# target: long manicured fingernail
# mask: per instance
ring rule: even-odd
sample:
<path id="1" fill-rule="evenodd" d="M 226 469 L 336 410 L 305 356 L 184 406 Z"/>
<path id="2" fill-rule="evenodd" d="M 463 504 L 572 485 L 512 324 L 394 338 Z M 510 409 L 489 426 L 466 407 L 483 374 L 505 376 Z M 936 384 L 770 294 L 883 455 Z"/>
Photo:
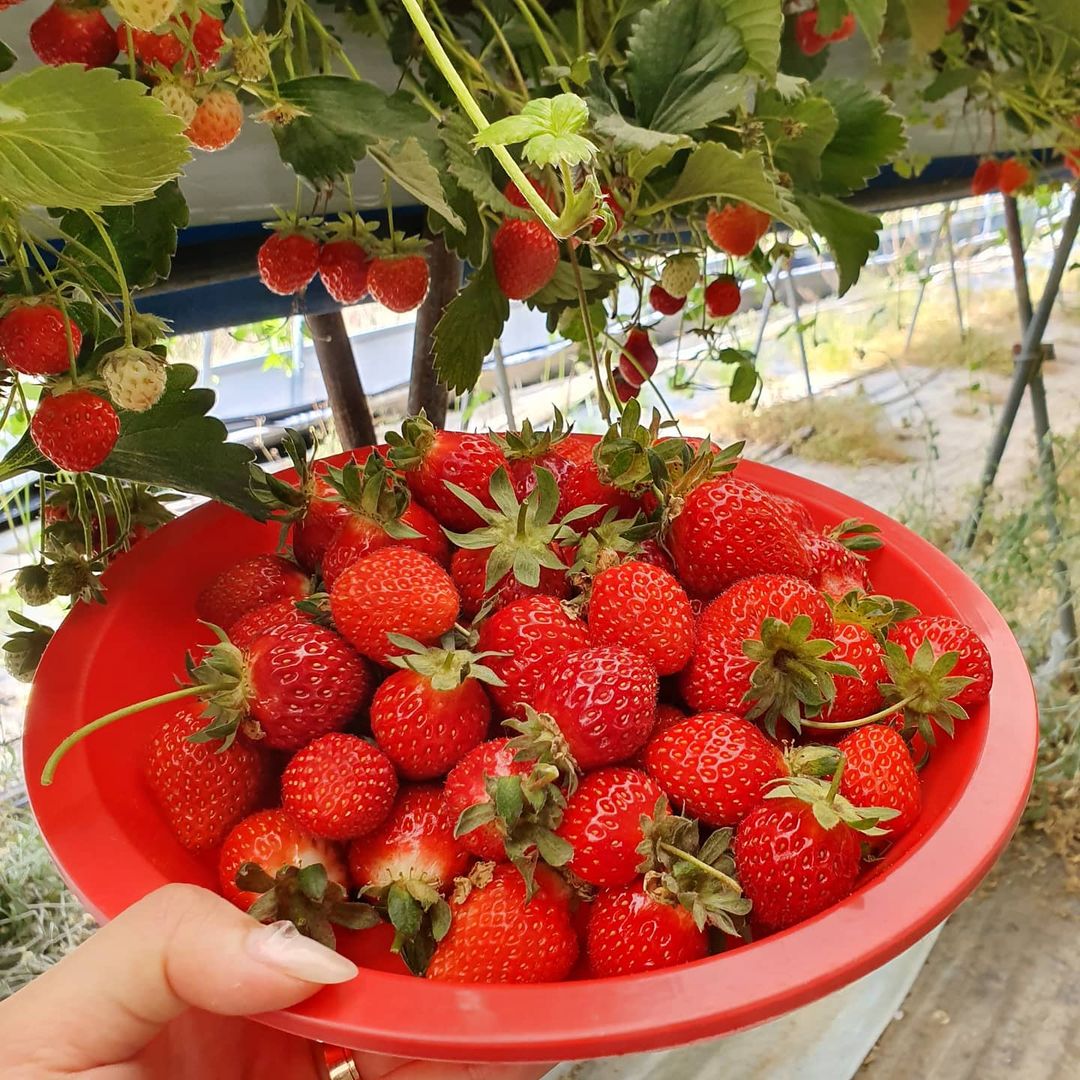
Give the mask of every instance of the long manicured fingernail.
<path id="1" fill-rule="evenodd" d="M 260 925 L 250 932 L 247 944 L 250 953 L 261 962 L 290 976 L 313 983 L 334 984 L 349 981 L 357 975 L 359 969 L 350 960 L 317 942 L 302 935 L 290 921 L 281 921 L 266 925 Z"/>

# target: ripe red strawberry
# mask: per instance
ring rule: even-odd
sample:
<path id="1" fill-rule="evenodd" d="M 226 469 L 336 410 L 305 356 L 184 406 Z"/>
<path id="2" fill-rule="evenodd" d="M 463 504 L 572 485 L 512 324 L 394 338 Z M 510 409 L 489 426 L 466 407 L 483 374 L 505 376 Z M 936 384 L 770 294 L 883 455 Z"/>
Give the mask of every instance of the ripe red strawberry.
<path id="1" fill-rule="evenodd" d="M 680 671 L 690 658 L 694 641 L 694 623 L 689 601 L 680 583 L 664 569 L 633 559 L 603 570 L 593 578 L 588 605 L 588 621 L 591 640 L 598 645 L 621 645 L 640 653 L 652 663 L 660 676 Z"/>
<path id="2" fill-rule="evenodd" d="M 1014 156 L 1002 162 L 999 170 L 998 187 L 1005 196 L 1011 196 L 1031 182 L 1032 174 L 1028 166 Z"/>
<path id="3" fill-rule="evenodd" d="M 475 805 L 489 802 L 490 798 L 485 786 L 485 777 L 496 778 L 515 776 L 526 776 L 532 771 L 533 761 L 515 761 L 516 751 L 510 744 L 510 738 L 497 738 L 483 743 L 466 753 L 448 774 L 444 786 L 444 794 L 451 818 L 456 825 L 463 812 Z M 498 862 L 506 860 L 503 834 L 497 820 L 490 820 L 464 833 L 457 839 L 466 850 L 482 859 Z"/>
<path id="4" fill-rule="evenodd" d="M 467 531 L 483 524 L 481 517 L 447 487 L 447 482 L 457 485 L 488 507 L 495 506 L 490 494 L 490 482 L 495 471 L 506 464 L 505 456 L 494 443 L 484 435 L 437 430 L 421 415 L 406 421 L 400 434 L 393 432 L 388 434 L 391 463 L 404 472 L 412 494 L 447 527 L 457 531 Z"/>
<path id="5" fill-rule="evenodd" d="M 721 209 L 709 208 L 706 219 L 706 230 L 712 243 L 720 250 L 734 256 L 748 256 L 769 227 L 771 220 L 769 215 L 745 203 L 730 203 Z"/>
<path id="6" fill-rule="evenodd" d="M 25 303 L 11 308 L 0 320 L 0 361 L 19 373 L 35 376 L 59 375 L 69 371 L 71 362 L 64 315 L 58 307 L 48 303 Z M 78 355 L 82 342 L 82 332 L 74 322 L 70 322 L 71 341 L 74 354 Z"/>
<path id="7" fill-rule="evenodd" d="M 115 60 L 118 52 L 115 33 L 100 8 L 83 6 L 69 0 L 57 0 L 31 24 L 29 37 L 32 50 L 43 63 L 56 66 L 68 63 L 77 63 L 89 68 L 108 66 Z"/>
<path id="8" fill-rule="evenodd" d="M 294 751 L 328 732 L 339 731 L 361 714 L 371 700 L 374 682 L 369 666 L 338 634 L 317 625 L 282 627 L 259 638 L 244 652 L 246 671 L 242 680 L 247 692 L 245 729 L 253 728 L 270 748 Z"/>
<path id="9" fill-rule="evenodd" d="M 948 0 L 948 7 L 947 30 L 951 31 L 955 29 L 963 19 L 970 7 L 971 0 Z"/>
<path id="10" fill-rule="evenodd" d="M 709 712 L 678 720 L 652 736 L 644 752 L 645 769 L 656 779 L 675 807 L 685 808 L 687 814 L 714 828 L 734 826 L 758 803 L 772 781 L 788 774 L 781 750 L 746 719 L 725 713 Z"/>
<path id="11" fill-rule="evenodd" d="M 898 816 L 884 823 L 888 835 L 877 839 L 888 842 L 895 840 L 907 832 L 919 815 L 921 804 L 921 785 L 907 743 L 893 728 L 878 724 L 872 724 L 856 729 L 840 741 L 836 748 L 845 755 L 845 765 L 840 784 L 840 794 L 857 806 L 884 807 L 898 811 Z"/>
<path id="12" fill-rule="evenodd" d="M 70 472 L 84 472 L 93 470 L 109 456 L 119 437 L 120 421 L 114 408 L 107 400 L 86 389 L 75 389 L 62 393 L 41 398 L 30 422 L 30 434 L 35 445 L 41 453 L 60 469 Z"/>
<path id="13" fill-rule="evenodd" d="M 653 779 L 639 770 L 624 766 L 614 766 L 598 770 L 584 777 L 568 800 L 557 834 L 573 846 L 574 852 L 568 865 L 580 880 L 599 887 L 609 888 L 628 884 L 636 878 L 641 856 L 637 850 L 643 839 L 641 817 L 651 818 L 664 793 Z"/>
<path id="14" fill-rule="evenodd" d="M 786 574 L 806 578 L 810 577 L 812 568 L 804 541 L 791 522 L 787 513 L 767 492 L 752 483 L 725 475 L 708 480 L 686 495 L 681 511 L 670 524 L 669 546 L 681 581 L 688 591 L 707 597 L 715 596 L 736 580 L 760 573 Z"/>
<path id="15" fill-rule="evenodd" d="M 440 789 L 432 785 L 408 785 L 401 788 L 389 818 L 373 832 L 352 842 L 348 854 L 349 871 L 354 884 L 361 888 L 368 886 L 383 887 L 401 881 L 419 880 L 443 892 L 448 889 L 456 877 L 463 874 L 470 860 L 468 853 L 453 836 L 453 820 Z"/>
<path id="16" fill-rule="evenodd" d="M 546 226 L 536 218 L 524 219 L 505 219 L 494 233 L 491 253 L 496 281 L 501 291 L 508 299 L 523 300 L 533 295 L 545 286 L 555 274 L 559 259 L 558 241 Z"/>
<path id="17" fill-rule="evenodd" d="M 368 293 L 368 270 L 371 259 L 361 245 L 350 239 L 345 238 L 331 241 L 323 245 L 319 253 L 318 270 L 321 281 L 332 298 L 339 303 L 349 305 L 359 302 Z"/>
<path id="18" fill-rule="evenodd" d="M 838 722 L 858 719 L 873 714 L 884 706 L 878 685 L 888 681 L 882 649 L 874 635 L 863 626 L 853 623 L 839 623 L 831 635 L 836 646 L 829 655 L 830 659 L 848 663 L 857 669 L 861 678 L 839 675 L 835 677 L 836 698 L 823 711 L 821 719 L 827 722 Z"/>
<path id="19" fill-rule="evenodd" d="M 830 34 L 823 35 L 818 32 L 818 10 L 815 8 L 800 14 L 796 17 L 795 36 L 798 47 L 806 55 L 810 56 L 818 54 L 830 44 L 848 39 L 853 36 L 856 30 L 855 16 L 850 13 L 844 16 L 838 28 Z"/>
<path id="20" fill-rule="evenodd" d="M 693 657 L 680 676 L 680 687 L 687 703 L 696 711 L 714 710 L 746 715 L 765 700 L 771 705 L 788 705 L 787 694 L 793 689 L 785 678 L 784 664 L 798 657 L 801 663 L 794 686 L 801 686 L 801 675 L 818 664 L 815 651 L 806 651 L 805 642 L 831 639 L 835 627 L 830 607 L 823 595 L 801 579 L 783 575 L 763 574 L 737 582 L 707 607 L 699 620 Z M 763 694 L 756 702 L 747 699 L 755 670 L 761 661 L 746 654 L 745 642 L 760 639 L 767 619 L 777 625 L 769 637 L 770 677 L 762 688 Z M 788 631 L 800 617 L 807 621 L 805 640 Z"/>
<path id="21" fill-rule="evenodd" d="M 254 811 L 269 791 L 272 771 L 268 757 L 245 739 L 237 739 L 227 749 L 216 743 L 191 741 L 190 737 L 205 727 L 205 717 L 199 716 L 197 708 L 182 708 L 162 723 L 149 744 L 145 768 L 148 785 L 174 834 L 186 849 L 197 852 L 206 851 L 220 845 L 229 831 L 243 818 Z"/>
<path id="22" fill-rule="evenodd" d="M 349 508 L 336 497 L 336 492 L 332 485 L 322 477 L 316 476 L 311 478 L 307 502 L 302 514 L 293 522 L 290 537 L 293 554 L 300 566 L 312 573 L 320 568 L 327 548 L 341 524 L 350 516 Z"/>
<path id="23" fill-rule="evenodd" d="M 591 906 L 587 931 L 586 952 L 590 973 L 597 978 L 616 976 L 688 963 L 709 955 L 709 944 L 706 930 L 697 928 L 692 913 L 675 901 L 664 902 L 645 889 L 640 878 L 622 887 L 603 891 Z"/>
<path id="24" fill-rule="evenodd" d="M 659 284 L 654 284 L 651 288 L 649 294 L 649 302 L 653 309 L 664 315 L 677 314 L 685 305 L 687 297 L 673 297 Z"/>
<path id="25" fill-rule="evenodd" d="M 186 13 L 179 16 L 183 31 L 172 19 L 166 25 L 173 28 L 162 31 L 131 29 L 132 42 L 136 58 L 147 69 L 159 64 L 171 71 L 184 58 L 184 70 L 191 72 L 197 67 L 206 70 L 217 63 L 224 45 L 223 21 L 201 11 L 192 31 L 192 17 Z M 127 28 L 122 24 L 116 29 L 116 43 L 119 51 L 127 52 Z M 185 43 L 189 35 L 194 49 L 194 55 Z"/>
<path id="26" fill-rule="evenodd" d="M 641 385 L 635 385 L 627 381 L 619 367 L 614 367 L 611 372 L 612 383 L 614 387 L 616 398 L 624 405 L 640 395 Z"/>
<path id="27" fill-rule="evenodd" d="M 528 202 L 512 180 L 508 180 L 503 189 L 503 195 L 513 206 L 523 209 L 530 209 Z M 551 209 L 556 209 L 556 201 L 554 193 L 546 186 L 533 178 L 528 177 L 529 183 Z"/>
<path id="28" fill-rule="evenodd" d="M 625 212 L 611 190 L 606 185 L 601 185 L 601 197 L 603 202 L 610 210 L 615 220 L 615 235 L 621 230 L 625 216 Z M 604 223 L 602 217 L 598 216 L 592 221 L 591 234 L 595 237 L 602 232 Z"/>
<path id="29" fill-rule="evenodd" d="M 639 654 L 618 646 L 589 646 L 564 655 L 539 692 L 536 709 L 551 716 L 563 735 L 578 766 L 584 771 L 628 759 L 647 741 L 655 722 L 658 677 L 652 664 Z"/>
<path id="30" fill-rule="evenodd" d="M 242 127 L 244 118 L 243 108 L 237 96 L 232 90 L 219 86 L 210 90 L 200 102 L 194 116 L 185 133 L 193 146 L 208 152 L 214 152 L 229 146 L 238 136 Z"/>
<path id="31" fill-rule="evenodd" d="M 640 501 L 631 493 L 601 479 L 596 462 L 589 460 L 576 465 L 568 473 L 560 489 L 558 517 L 563 518 L 574 509 L 589 505 L 596 505 L 600 508 L 593 513 L 576 521 L 574 526 L 576 531 L 583 533 L 599 525 L 607 512 L 612 508 L 616 509 L 620 518 L 632 518 L 640 508 Z"/>
<path id="32" fill-rule="evenodd" d="M 939 615 L 935 616 L 918 616 L 898 623 L 889 629 L 889 640 L 899 644 L 910 660 L 924 640 L 929 642 L 935 658 L 953 651 L 958 653 L 957 663 L 948 674 L 952 677 L 969 678 L 973 681 L 958 692 L 953 699 L 956 705 L 968 710 L 982 703 L 988 697 L 993 681 L 993 674 L 990 655 L 985 644 L 973 629 L 955 618 Z"/>
<path id="33" fill-rule="evenodd" d="M 639 327 L 634 327 L 628 333 L 623 347 L 625 351 L 619 355 L 618 368 L 624 381 L 631 387 L 639 387 L 655 373 L 658 363 L 658 356 L 652 344 L 647 331 Z"/>
<path id="34" fill-rule="evenodd" d="M 519 431 L 491 435 L 492 440 L 505 456 L 515 494 L 520 501 L 536 487 L 537 479 L 536 468 L 544 468 L 553 475 L 557 485 L 561 484 L 573 464 L 570 459 L 562 455 L 561 446 L 568 433 L 562 416 L 556 407 L 554 423 L 549 430 L 535 430 L 527 418 Z"/>
<path id="35" fill-rule="evenodd" d="M 573 464 L 581 464 L 593 461 L 593 456 L 595 449 L 601 438 L 599 435 L 573 432 L 563 438 L 559 444 L 559 453 Z"/>
<path id="36" fill-rule="evenodd" d="M 485 587 L 487 569 L 491 548 L 478 549 L 458 549 L 451 558 L 451 576 L 460 594 L 462 614 L 467 618 L 473 618 L 485 602 L 492 602 L 496 609 L 527 596 L 543 595 L 564 599 L 570 595 L 570 583 L 565 568 L 557 569 L 541 566 L 537 586 L 524 585 L 510 570 L 489 589 Z"/>
<path id="37" fill-rule="evenodd" d="M 810 581 L 823 592 L 838 600 L 852 591 L 866 592 L 871 588 L 867 563 L 837 539 L 824 533 L 811 532 L 803 534 L 803 544 L 809 556 L 812 567 Z"/>
<path id="38" fill-rule="evenodd" d="M 744 818 L 735 835 L 734 854 L 745 896 L 752 902 L 754 919 L 767 930 L 780 930 L 817 914 L 852 893 L 860 869 L 861 834 L 838 813 L 831 814 L 831 828 L 818 821 L 813 803 L 797 797 L 768 797 Z M 775 790 L 782 793 L 796 788 L 795 780 Z"/>
<path id="39" fill-rule="evenodd" d="M 283 598 L 249 611 L 234 622 L 228 629 L 229 640 L 238 648 L 243 651 L 249 648 L 256 639 L 267 633 L 287 628 L 313 624 L 313 616 L 301 610 L 294 599 Z"/>
<path id="40" fill-rule="evenodd" d="M 491 721 L 491 706 L 482 684 L 495 676 L 482 664 L 483 657 L 458 646 L 450 634 L 441 647 L 409 653 L 397 660 L 401 669 L 382 682 L 371 705 L 370 723 L 375 741 L 405 780 L 426 780 L 442 776 L 484 739 Z"/>
<path id="41" fill-rule="evenodd" d="M 318 242 L 305 232 L 296 230 L 274 231 L 259 248 L 257 259 L 260 280 L 267 289 L 278 295 L 291 295 L 301 292 L 313 278 L 319 267 L 320 250 Z"/>
<path id="42" fill-rule="evenodd" d="M 331 842 L 315 837 L 298 826 L 284 810 L 270 809 L 257 812 L 244 819 L 230 831 L 223 844 L 218 863 L 218 874 L 222 895 L 244 911 L 258 898 L 256 893 L 242 890 L 236 886 L 236 875 L 245 863 L 255 863 L 273 878 L 280 869 L 289 866 L 301 867 L 322 864 L 330 881 L 344 886 L 347 882 L 347 871 L 337 847 Z"/>
<path id="43" fill-rule="evenodd" d="M 974 172 L 971 183 L 971 193 L 976 196 L 986 194 L 997 190 L 1000 177 L 1001 165 L 996 159 L 986 158 L 981 161 Z"/>
<path id="44" fill-rule="evenodd" d="M 281 776 L 281 805 L 298 824 L 317 836 L 329 839 L 344 840 L 367 834 L 380 826 L 390 815 L 398 789 L 398 780 L 390 760 L 376 746 L 354 735 L 336 732 L 318 737 L 295 753 Z"/>
<path id="45" fill-rule="evenodd" d="M 410 311 L 420 306 L 427 294 L 429 283 L 429 269 L 425 256 L 418 254 L 401 254 L 375 257 L 369 264 L 367 285 L 373 299 L 387 309 L 400 313 Z"/>
<path id="46" fill-rule="evenodd" d="M 769 492 L 773 501 L 782 507 L 797 532 L 803 533 L 818 534 L 819 530 L 805 505 L 797 499 L 773 492 Z"/>
<path id="47" fill-rule="evenodd" d="M 726 318 L 737 312 L 741 304 L 741 292 L 738 282 L 734 276 L 729 274 L 723 274 L 715 278 L 705 289 L 704 298 L 707 313 L 710 318 Z"/>
<path id="48" fill-rule="evenodd" d="M 432 644 L 455 625 L 461 600 L 447 572 L 428 556 L 406 547 L 391 546 L 381 548 L 355 562 L 337 578 L 331 592 L 331 612 L 336 626 L 361 654 L 383 664 L 402 651 L 388 640 L 387 633 L 397 633 L 427 644 Z"/>
<path id="49" fill-rule="evenodd" d="M 382 547 L 397 543 L 425 554 L 443 566 L 449 562 L 449 544 L 438 522 L 426 509 L 412 500 L 404 479 L 392 471 L 380 455 L 369 455 L 361 471 L 356 463 L 348 463 L 341 469 L 330 468 L 329 481 L 338 499 L 348 510 L 325 549 L 322 560 L 322 575 L 327 588 L 332 588 L 339 575 L 358 559 Z"/>
<path id="50" fill-rule="evenodd" d="M 510 716 L 521 701 L 531 701 L 538 688 L 538 684 L 566 654 L 588 644 L 588 630 L 583 622 L 569 613 L 558 600 L 550 596 L 536 595 L 517 600 L 494 612 L 480 625 L 477 649 L 497 655 L 488 656 L 487 665 L 506 685 L 489 687 L 488 691 L 503 715 Z"/>
<path id="51" fill-rule="evenodd" d="M 199 618 L 229 631 L 233 624 L 246 614 L 278 600 L 298 600 L 309 594 L 311 587 L 309 578 L 292 562 L 271 554 L 262 554 L 242 561 L 225 569 L 206 585 L 197 598 L 196 609 Z"/>
<path id="52" fill-rule="evenodd" d="M 536 869 L 537 892 L 527 901 L 525 880 L 515 867 L 505 864 L 496 867 L 486 885 L 472 889 L 464 900 L 454 899 L 451 928 L 437 948 L 426 973 L 428 978 L 442 981 L 472 983 L 524 983 L 557 982 L 567 977 L 577 960 L 580 945 L 572 923 L 567 889 L 554 873 L 541 866 Z"/>

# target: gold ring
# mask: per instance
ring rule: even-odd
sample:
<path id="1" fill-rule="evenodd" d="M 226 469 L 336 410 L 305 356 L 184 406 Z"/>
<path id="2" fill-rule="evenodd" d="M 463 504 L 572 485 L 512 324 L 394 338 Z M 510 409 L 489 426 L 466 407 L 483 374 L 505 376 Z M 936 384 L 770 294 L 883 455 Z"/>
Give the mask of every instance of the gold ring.
<path id="1" fill-rule="evenodd" d="M 351 1050 L 341 1047 L 315 1043 L 314 1048 L 315 1059 L 320 1069 L 321 1080 L 361 1080 L 361 1075 Z"/>

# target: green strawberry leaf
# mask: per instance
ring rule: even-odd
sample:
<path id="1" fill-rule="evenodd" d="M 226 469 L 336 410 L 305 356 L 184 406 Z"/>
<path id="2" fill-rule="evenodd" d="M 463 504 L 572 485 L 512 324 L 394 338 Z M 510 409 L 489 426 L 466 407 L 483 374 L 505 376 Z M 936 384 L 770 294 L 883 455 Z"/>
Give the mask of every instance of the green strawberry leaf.
<path id="1" fill-rule="evenodd" d="M 688 133 L 700 130 L 731 111 L 743 99 L 749 80 L 741 73 L 749 61 L 740 31 L 726 22 L 720 0 L 671 0 L 664 4 L 650 5 L 638 15 L 627 45 L 626 84 L 636 110 L 637 120 L 642 126 L 668 132 Z"/>
<path id="2" fill-rule="evenodd" d="M 130 206 L 108 207 L 102 211 L 101 218 L 118 254 L 128 284 L 132 289 L 148 287 L 158 280 L 168 277 L 176 248 L 178 231 L 188 225 L 188 207 L 176 181 L 170 181 L 159 188 L 152 198 Z M 59 223 L 67 236 L 79 243 L 66 245 L 65 262 L 71 262 L 102 291 L 109 295 L 118 295 L 120 291 L 109 255 L 97 230 L 87 215 L 79 210 L 63 213 Z"/>
<path id="3" fill-rule="evenodd" d="M 582 133 L 588 125 L 589 111 L 586 103 L 579 95 L 564 93 L 551 97 L 528 101 L 519 114 L 500 119 L 473 137 L 474 145 L 487 147 L 512 145 L 524 141 L 523 155 L 528 161 L 540 166 L 567 164 L 576 165 L 592 160 L 596 148 Z"/>
<path id="4" fill-rule="evenodd" d="M 888 0 L 846 0 L 847 7 L 854 16 L 861 31 L 873 49 L 877 49 L 880 38 L 884 29 Z"/>
<path id="5" fill-rule="evenodd" d="M 647 215 L 656 214 L 682 203 L 707 199 L 730 198 L 743 201 L 794 227 L 805 228 L 806 222 L 788 192 L 780 187 L 767 175 L 763 158 L 757 150 L 741 154 L 719 143 L 709 142 L 700 145 L 691 152 L 678 178 L 665 195 L 640 211 Z"/>
<path id="6" fill-rule="evenodd" d="M 821 187 L 826 193 L 843 197 L 866 186 L 868 181 L 879 174 L 881 167 L 902 151 L 907 142 L 902 118 L 894 112 L 888 99 L 853 80 L 827 80 L 815 84 L 815 88 L 832 106 L 838 121 L 837 131 L 822 155 Z"/>
<path id="7" fill-rule="evenodd" d="M 576 303 L 577 295 L 573 267 L 568 261 L 562 260 L 557 266 L 555 274 L 545 287 L 529 298 L 526 302 L 530 307 L 546 310 L 555 305 L 571 301 Z M 586 299 L 592 301 L 606 297 L 618 283 L 618 277 L 615 273 L 597 270 L 590 267 L 580 266 L 579 271 Z"/>
<path id="8" fill-rule="evenodd" d="M 208 414 L 215 400 L 212 390 L 192 387 L 199 373 L 193 366 L 173 363 L 169 368 L 167 389 L 161 400 L 145 413 L 121 412 L 121 433 L 113 451 L 95 473 L 211 497 L 234 507 L 259 520 L 266 520 L 268 510 L 253 496 L 249 483 L 249 463 L 254 459 L 253 451 L 239 444 L 226 442 L 226 427 Z M 0 462 L 0 480 L 29 471 L 52 475 L 57 469 L 37 451 L 27 432 Z"/>
<path id="9" fill-rule="evenodd" d="M 780 49 L 779 44 L 783 22 L 782 5 L 781 0 L 719 0 L 719 6 L 727 22 L 739 32 L 747 58 L 747 68 L 769 79 L 775 78 L 779 61 Z"/>
<path id="10" fill-rule="evenodd" d="M 0 41 L 0 73 L 4 72 L 10 69 L 17 59 L 16 55 L 4 42 Z"/>
<path id="11" fill-rule="evenodd" d="M 280 98 L 303 112 L 285 126 L 278 125 L 273 128 L 282 160 L 317 189 L 352 176 L 359 161 L 370 154 L 394 180 L 458 229 L 465 225 L 447 203 L 439 177 L 444 165 L 441 143 L 437 138 L 429 115 L 404 92 L 389 94 L 370 83 L 343 77 L 319 75 L 292 80 L 279 85 Z"/>
<path id="12" fill-rule="evenodd" d="M 948 5 L 938 0 L 901 0 L 906 13 L 913 48 L 916 52 L 927 53 L 935 51 L 941 44 L 947 31 Z"/>
<path id="13" fill-rule="evenodd" d="M 751 361 L 740 362 L 734 370 L 732 380 L 729 387 L 729 400 L 734 403 L 744 403 L 751 398 L 757 386 L 759 378 L 756 368 Z"/>
<path id="14" fill-rule="evenodd" d="M 835 111 L 825 98 L 814 96 L 805 98 L 793 103 L 783 100 L 778 93 L 769 92 L 759 97 L 755 115 L 764 124 L 766 134 L 773 149 L 773 159 L 776 167 L 790 176 L 797 190 L 815 187 L 821 176 L 821 159 L 826 147 L 835 135 L 839 125 Z"/>
<path id="15" fill-rule="evenodd" d="M 837 267 L 839 295 L 843 295 L 858 279 L 861 269 L 872 251 L 876 251 L 879 245 L 879 233 L 882 227 L 881 218 L 852 208 L 829 196 L 816 196 L 805 194 L 796 198 L 816 233 L 823 237 L 833 255 Z"/>
<path id="16" fill-rule="evenodd" d="M 495 184 L 490 171 L 490 155 L 477 155 L 470 145 L 472 130 L 468 122 L 459 113 L 453 113 L 439 130 L 446 149 L 447 169 L 460 188 L 467 192 L 478 202 L 502 214 L 513 213 L 518 209 L 506 198 Z"/>
<path id="17" fill-rule="evenodd" d="M 443 382 L 456 392 L 461 393 L 473 387 L 479 377 L 484 360 L 490 352 L 509 316 L 509 302 L 496 285 L 493 266 L 490 259 L 472 276 L 467 284 L 447 306 L 433 333 L 436 373 Z"/>
<path id="18" fill-rule="evenodd" d="M 57 67 L 42 66 L 0 84 L 0 193 L 19 206 L 51 206 L 65 209 L 98 210 L 148 199 L 164 183 L 177 177 L 191 156 L 182 121 L 172 116 L 136 81 L 120 77 L 110 68 L 84 70 L 74 64 Z"/>

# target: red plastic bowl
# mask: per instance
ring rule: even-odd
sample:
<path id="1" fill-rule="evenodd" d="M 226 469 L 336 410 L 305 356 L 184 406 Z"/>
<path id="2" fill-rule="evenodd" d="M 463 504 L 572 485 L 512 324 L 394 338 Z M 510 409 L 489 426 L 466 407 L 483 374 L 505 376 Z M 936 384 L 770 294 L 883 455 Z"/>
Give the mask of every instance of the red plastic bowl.
<path id="1" fill-rule="evenodd" d="M 456 986 L 370 969 L 350 984 L 325 990 L 300 1006 L 263 1017 L 266 1023 L 302 1036 L 386 1054 L 444 1060 L 545 1062 L 650 1050 L 728 1033 L 778 1016 L 847 984 L 900 953 L 950 914 L 987 872 L 1013 832 L 1028 794 L 1037 745 L 1037 712 L 1026 663 L 1004 619 L 980 590 L 936 548 L 884 515 L 827 488 L 765 466 L 744 462 L 739 472 L 771 490 L 803 500 L 821 525 L 856 516 L 881 526 L 886 548 L 873 557 L 876 589 L 910 600 L 926 612 L 954 614 L 973 626 L 990 648 L 996 675 L 990 701 L 959 727 L 955 740 L 943 739 L 926 771 L 922 818 L 844 902 L 790 930 L 697 963 L 651 974 L 541 986 Z M 31 802 L 48 846 L 68 883 L 96 918 L 109 919 L 148 892 L 172 880 L 214 886 L 213 866 L 185 852 L 171 836 L 141 779 L 140 759 L 156 716 L 132 717 L 96 735 L 66 758 L 52 787 L 43 789 L 36 780 L 49 753 L 65 734 L 96 716 L 174 686 L 185 649 L 207 638 L 192 613 L 196 593 L 212 575 L 240 558 L 273 548 L 279 531 L 216 505 L 197 509 L 146 540 L 110 570 L 107 606 L 81 605 L 66 621 L 45 654 L 31 696 L 24 747 Z"/>

